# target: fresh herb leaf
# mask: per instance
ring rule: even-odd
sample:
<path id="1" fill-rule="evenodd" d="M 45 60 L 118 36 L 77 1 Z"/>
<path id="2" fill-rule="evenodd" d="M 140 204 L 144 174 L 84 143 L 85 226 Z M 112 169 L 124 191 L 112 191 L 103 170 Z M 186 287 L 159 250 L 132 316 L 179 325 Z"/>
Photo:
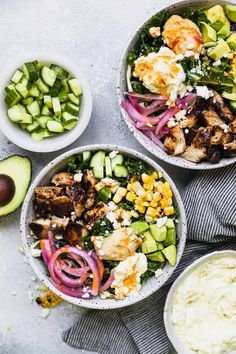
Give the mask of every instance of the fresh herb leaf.
<path id="1" fill-rule="evenodd" d="M 89 167 L 89 161 L 83 161 L 83 159 L 82 154 L 77 154 L 72 156 L 67 159 L 68 168 L 68 172 L 78 172 L 78 171 L 83 169 Z"/>
<path id="2" fill-rule="evenodd" d="M 149 175 L 153 173 L 154 169 L 150 166 L 144 162 L 140 160 L 131 158 L 132 157 L 126 157 L 125 161 L 124 163 L 127 168 L 130 175 L 135 176 L 141 176 L 143 172 Z"/>
<path id="3" fill-rule="evenodd" d="M 134 203 L 131 202 L 126 200 L 127 201 L 121 201 L 118 205 L 119 207 L 125 209 L 123 210 L 132 211 L 134 208 Z"/>
<path id="4" fill-rule="evenodd" d="M 133 48 L 129 51 L 127 58 L 127 61 L 128 65 L 134 66 L 133 65 L 135 60 L 138 58 L 139 54 L 137 50 Z"/>
<path id="5" fill-rule="evenodd" d="M 98 220 L 93 227 L 90 232 L 90 235 L 105 236 L 109 233 L 107 232 L 111 233 L 114 229 L 112 224 L 108 218 L 104 217 Z"/>
<path id="6" fill-rule="evenodd" d="M 141 284 L 143 285 L 149 278 L 153 277 L 157 269 L 162 269 L 164 267 L 165 263 L 156 262 L 150 261 L 148 259 L 148 268 L 146 272 L 141 276 Z"/>
<path id="7" fill-rule="evenodd" d="M 148 93 L 149 91 L 147 90 L 139 79 L 132 77 L 131 81 L 131 85 L 134 92 L 142 94 Z"/>

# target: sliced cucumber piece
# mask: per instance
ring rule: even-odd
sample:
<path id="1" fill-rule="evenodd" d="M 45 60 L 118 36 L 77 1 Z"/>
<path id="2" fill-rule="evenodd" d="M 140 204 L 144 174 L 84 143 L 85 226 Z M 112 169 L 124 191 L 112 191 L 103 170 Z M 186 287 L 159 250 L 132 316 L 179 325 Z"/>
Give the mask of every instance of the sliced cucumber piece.
<path id="1" fill-rule="evenodd" d="M 69 76 L 69 72 L 68 72 L 63 68 L 60 66 L 55 64 L 51 64 L 50 66 L 50 70 L 51 69 L 60 77 L 65 79 Z"/>
<path id="2" fill-rule="evenodd" d="M 22 101 L 23 104 L 25 105 L 29 105 L 33 102 L 33 98 L 31 97 L 26 97 L 28 98 L 24 98 Z"/>
<path id="3" fill-rule="evenodd" d="M 123 163 L 123 155 L 119 154 L 118 154 L 113 158 L 111 159 L 112 167 L 113 172 L 114 170 L 116 165 L 122 165 Z"/>
<path id="4" fill-rule="evenodd" d="M 41 110 L 41 114 L 44 115 L 50 115 L 51 113 L 49 109 L 46 105 L 43 105 Z"/>
<path id="5" fill-rule="evenodd" d="M 112 173 L 111 160 L 109 156 L 106 156 L 105 159 L 105 172 L 107 177 L 112 177 Z"/>
<path id="6" fill-rule="evenodd" d="M 5 88 L 5 92 L 7 93 L 11 91 L 11 90 L 15 90 L 15 85 L 11 84 L 9 86 L 8 84 Z"/>
<path id="7" fill-rule="evenodd" d="M 69 93 L 68 96 L 69 100 L 73 103 L 78 106 L 80 104 L 80 100 L 78 96 L 77 98 L 73 93 Z"/>
<path id="8" fill-rule="evenodd" d="M 33 63 L 35 67 L 36 70 L 39 71 L 42 65 L 37 61 L 39 60 L 34 60 Z"/>
<path id="9" fill-rule="evenodd" d="M 68 93 L 70 93 L 70 88 L 68 82 L 68 80 L 64 79 L 63 81 L 62 79 L 62 84 L 65 89 L 67 92 Z"/>
<path id="10" fill-rule="evenodd" d="M 34 85 L 29 91 L 29 95 L 35 97 L 40 97 L 41 93 L 37 87 L 37 86 Z"/>
<path id="11" fill-rule="evenodd" d="M 78 116 L 79 112 L 79 106 L 74 105 L 76 104 L 71 103 L 67 103 L 64 110 L 66 110 L 64 111 L 74 116 Z"/>
<path id="12" fill-rule="evenodd" d="M 38 123 L 41 128 L 46 128 L 47 126 L 47 122 L 52 119 L 50 116 L 45 115 L 41 115 L 37 117 L 36 118 L 36 119 Z"/>
<path id="13" fill-rule="evenodd" d="M 49 93 L 49 88 L 40 78 L 36 81 L 36 85 L 40 91 L 44 94 Z"/>
<path id="14" fill-rule="evenodd" d="M 126 177 L 128 176 L 128 172 L 127 168 L 123 165 L 116 165 L 114 169 L 114 173 L 116 177 Z"/>
<path id="15" fill-rule="evenodd" d="M 62 86 L 58 95 L 58 97 L 60 101 L 60 102 L 64 102 L 68 101 L 69 97 L 68 99 L 68 94 L 65 88 L 63 87 Z"/>
<path id="16" fill-rule="evenodd" d="M 98 166 L 93 168 L 93 173 L 95 177 L 100 179 L 104 178 L 104 167 L 102 166 Z"/>
<path id="17" fill-rule="evenodd" d="M 39 128 L 39 123 L 36 121 L 35 121 L 31 124 L 27 125 L 26 130 L 31 133 L 32 132 Z"/>
<path id="18" fill-rule="evenodd" d="M 11 81 L 15 83 L 16 84 L 20 81 L 23 75 L 23 72 L 20 70 L 18 68 L 11 79 Z"/>
<path id="19" fill-rule="evenodd" d="M 50 132 L 53 132 L 60 133 L 64 132 L 64 129 L 61 123 L 57 121 L 53 120 L 49 120 L 47 123 L 47 127 Z"/>
<path id="20" fill-rule="evenodd" d="M 31 88 L 33 87 L 33 82 L 31 82 L 28 80 L 27 79 L 24 75 L 23 77 L 20 81 L 20 83 L 26 87 L 28 91 L 32 89 Z"/>
<path id="21" fill-rule="evenodd" d="M 33 101 L 31 104 L 26 106 L 29 113 L 34 117 L 40 114 L 40 110 L 39 103 L 37 101 Z"/>
<path id="22" fill-rule="evenodd" d="M 14 106 L 15 105 L 21 100 L 22 96 L 14 89 L 11 90 L 10 89 L 4 100 L 5 103 L 10 107 Z"/>
<path id="23" fill-rule="evenodd" d="M 30 62 L 23 64 L 23 71 L 26 77 L 29 81 L 36 81 L 38 77 L 38 74 L 35 67 L 34 63 Z"/>
<path id="24" fill-rule="evenodd" d="M 73 121 L 78 121 L 78 118 L 74 116 L 73 116 L 70 114 L 66 112 L 63 112 L 62 115 L 62 120 L 65 124 L 66 123 Z"/>
<path id="25" fill-rule="evenodd" d="M 64 129 L 69 130 L 73 129 L 75 125 L 76 125 L 78 121 L 76 120 L 68 122 L 64 124 L 63 125 Z"/>
<path id="26" fill-rule="evenodd" d="M 26 130 L 28 125 L 30 124 L 24 123 L 18 123 L 20 127 L 22 130 Z"/>
<path id="27" fill-rule="evenodd" d="M 90 163 L 90 167 L 100 167 L 98 166 L 104 167 L 105 163 L 105 152 L 103 151 L 99 151 L 95 153 L 91 159 Z"/>
<path id="28" fill-rule="evenodd" d="M 17 104 L 8 109 L 8 116 L 11 121 L 16 123 L 18 122 L 22 122 L 24 115 L 25 113 L 26 115 L 25 107 L 19 104 Z"/>
<path id="29" fill-rule="evenodd" d="M 60 116 L 61 114 L 61 109 L 60 102 L 58 97 L 52 97 L 52 100 L 53 110 L 56 116 Z"/>
<path id="30" fill-rule="evenodd" d="M 47 95 L 44 95 L 44 103 L 46 106 L 47 107 L 50 109 L 53 107 L 52 104 L 52 100 L 51 96 Z"/>
<path id="31" fill-rule="evenodd" d="M 56 79 L 54 84 L 53 87 L 50 88 L 49 94 L 53 97 L 57 97 L 62 86 L 61 81 L 62 80 Z"/>
<path id="32" fill-rule="evenodd" d="M 79 96 L 82 95 L 82 89 L 77 79 L 73 78 L 75 79 L 72 79 L 68 80 L 69 85 L 72 92 L 75 96 Z"/>
<path id="33" fill-rule="evenodd" d="M 54 71 L 50 69 L 46 66 L 43 66 L 41 70 L 41 75 L 42 79 L 46 85 L 51 86 L 49 87 L 53 87 L 54 84 L 56 79 L 57 75 Z"/>
<path id="34" fill-rule="evenodd" d="M 15 86 L 15 88 L 22 97 L 25 98 L 28 96 L 28 91 L 26 87 L 27 86 L 25 86 L 21 83 L 17 83 Z"/>
<path id="35" fill-rule="evenodd" d="M 40 141 L 44 139 L 45 138 L 51 137 L 56 135 L 55 133 L 51 132 L 46 129 L 39 129 L 34 131 L 33 131 L 31 135 L 31 139 L 35 141 Z"/>
<path id="36" fill-rule="evenodd" d="M 31 124 L 33 121 L 32 116 L 30 114 L 24 113 L 26 114 L 23 114 L 21 123 L 26 124 Z"/>
<path id="37" fill-rule="evenodd" d="M 90 160 L 91 156 L 91 152 L 89 151 L 84 151 L 82 154 L 83 158 L 83 162 L 88 162 Z"/>

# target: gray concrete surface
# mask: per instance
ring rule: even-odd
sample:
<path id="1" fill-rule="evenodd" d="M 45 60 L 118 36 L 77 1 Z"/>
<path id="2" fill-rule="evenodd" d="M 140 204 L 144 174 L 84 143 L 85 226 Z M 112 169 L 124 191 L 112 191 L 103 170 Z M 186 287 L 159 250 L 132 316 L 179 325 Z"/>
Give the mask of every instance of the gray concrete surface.
<path id="1" fill-rule="evenodd" d="M 89 125 L 81 138 L 68 148 L 94 143 L 117 143 L 147 153 L 135 140 L 120 116 L 119 109 L 116 99 L 116 80 L 118 61 L 125 45 L 133 31 L 149 16 L 154 13 L 164 4 L 169 4 L 176 1 L 152 0 L 147 1 L 139 0 L 33 0 L 1 0 L 0 23 L 0 68 L 13 56 L 28 51 L 32 52 L 47 51 L 63 55 L 78 63 L 90 81 L 94 97 L 94 104 L 92 117 Z M 41 309 L 35 302 L 31 303 L 29 299 L 30 292 L 37 294 L 35 287 L 40 284 L 31 280 L 33 273 L 27 264 L 23 260 L 23 255 L 17 250 L 20 244 L 19 225 L 20 210 L 13 214 L 0 220 L 0 353 L 7 354 L 43 354 L 81 353 L 63 343 L 61 339 L 62 331 L 70 327 L 81 315 L 81 310 L 69 304 L 64 304 L 51 311 L 50 316 L 46 319 L 41 318 Z M 64 151 L 47 154 L 30 153 L 22 150 L 10 142 L 0 133 L 0 155 L 1 159 L 13 154 L 21 154 L 29 156 L 32 160 L 33 166 L 33 178 L 44 165 Z M 175 180 L 180 190 L 186 184 L 190 173 L 160 162 Z"/>

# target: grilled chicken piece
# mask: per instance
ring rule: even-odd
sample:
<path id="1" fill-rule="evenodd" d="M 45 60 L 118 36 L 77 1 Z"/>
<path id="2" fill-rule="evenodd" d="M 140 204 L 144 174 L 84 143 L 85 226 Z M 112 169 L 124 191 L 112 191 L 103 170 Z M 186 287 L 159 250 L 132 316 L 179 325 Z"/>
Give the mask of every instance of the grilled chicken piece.
<path id="1" fill-rule="evenodd" d="M 82 187 L 80 183 L 74 183 L 73 185 L 69 186 L 66 187 L 66 191 L 70 199 L 73 203 L 74 209 L 75 212 L 77 217 L 80 217 L 85 209 L 86 193 L 84 189 Z"/>
<path id="2" fill-rule="evenodd" d="M 180 123 L 179 122 L 181 128 L 191 128 L 197 125 L 198 118 L 197 117 L 195 113 L 193 112 L 190 114 L 186 117 L 187 118 L 181 120 Z"/>
<path id="3" fill-rule="evenodd" d="M 73 205 L 70 199 L 66 196 L 60 196 L 50 199 L 43 199 L 35 198 L 34 201 L 34 206 L 36 213 L 40 216 L 47 217 L 49 213 L 50 214 L 58 216 L 70 216 L 70 214 L 73 210 Z"/>
<path id="4" fill-rule="evenodd" d="M 87 169 L 83 171 L 83 175 L 81 185 L 82 183 L 83 188 L 89 193 L 94 192 L 95 190 L 95 186 L 98 182 L 96 178 L 94 177 L 93 172 L 92 170 L 88 169 Z"/>
<path id="5" fill-rule="evenodd" d="M 62 172 L 57 174 L 53 177 L 51 182 L 57 186 L 69 186 L 74 183 L 74 175 L 70 173 Z"/>
<path id="6" fill-rule="evenodd" d="M 229 128 L 229 132 L 232 133 L 236 134 L 236 118 L 234 121 L 230 123 Z"/>
<path id="7" fill-rule="evenodd" d="M 235 119 L 235 116 L 225 104 L 223 99 L 220 94 L 215 91 L 211 90 L 214 94 L 214 96 L 210 99 L 211 103 L 216 110 L 219 115 L 222 119 L 226 121 L 231 122 Z"/>
<path id="8" fill-rule="evenodd" d="M 69 218 L 59 218 L 55 216 L 51 216 L 53 217 L 45 219 L 43 218 L 39 218 L 38 220 L 30 222 L 29 224 L 29 228 L 38 239 L 43 239 L 47 238 L 47 234 L 50 229 L 53 228 L 53 230 L 57 233 L 62 233 L 66 228 L 68 224 L 69 220 Z"/>
<path id="9" fill-rule="evenodd" d="M 208 109 L 210 110 L 203 110 L 202 115 L 203 121 L 206 126 L 221 126 L 219 125 L 224 124 L 224 120 L 223 122 L 216 111 L 212 108 Z"/>
<path id="10" fill-rule="evenodd" d="M 213 145 L 220 145 L 224 143 L 225 138 L 225 134 L 222 128 L 218 127 L 214 127 L 216 128 L 212 129 L 210 140 L 210 144 Z"/>
<path id="11" fill-rule="evenodd" d="M 209 127 L 203 128 L 205 127 L 200 127 L 202 128 L 199 128 L 195 137 L 193 140 L 193 143 L 192 143 L 196 148 L 204 146 L 208 146 L 210 143 L 211 132 L 211 128 Z"/>
<path id="12" fill-rule="evenodd" d="M 36 187 L 35 190 L 35 198 L 44 199 L 51 199 L 61 195 L 63 191 L 64 190 L 60 187 L 56 187 L 48 186 L 49 187 L 45 186 L 47 187 Z"/>
<path id="13" fill-rule="evenodd" d="M 86 198 L 85 205 L 85 209 L 91 209 L 94 205 L 96 200 L 96 196 L 95 193 L 91 192 L 92 193 L 88 193 L 86 196 L 87 200 Z"/>
<path id="14" fill-rule="evenodd" d="M 171 151 L 172 151 L 172 155 L 179 155 L 183 153 L 186 147 L 186 143 L 185 138 L 183 131 L 180 127 L 181 126 L 177 125 L 170 129 L 170 132 L 166 137 L 164 141 L 164 143 L 165 147 Z"/>
<path id="15" fill-rule="evenodd" d="M 104 204 L 101 200 L 100 202 L 96 204 L 96 206 L 92 209 L 86 212 L 84 216 L 85 221 L 91 226 L 92 226 L 95 224 L 96 220 L 106 215 L 106 214 L 109 210 L 105 203 Z"/>
<path id="16" fill-rule="evenodd" d="M 131 228 L 125 227 L 116 230 L 111 234 L 107 237 L 99 236 L 93 236 L 91 239 L 94 245 L 96 252 L 100 259 L 107 260 L 121 261 L 126 259 L 129 256 L 133 255 L 138 247 L 142 244 L 142 240 L 135 234 Z"/>
<path id="17" fill-rule="evenodd" d="M 74 246 L 79 245 L 77 246 L 84 247 L 84 244 L 83 237 L 86 237 L 88 234 L 89 233 L 87 228 L 78 223 L 74 222 L 70 222 L 64 232 L 63 237 L 67 243 L 68 244 Z"/>
<path id="18" fill-rule="evenodd" d="M 189 161 L 196 163 L 197 163 L 206 158 L 207 156 L 207 151 L 206 147 L 198 147 L 198 148 L 193 145 L 192 145 L 188 147 L 187 147 L 185 151 L 182 155 L 182 157 Z"/>
<path id="19" fill-rule="evenodd" d="M 224 143 L 224 148 L 228 150 L 226 151 L 231 155 L 229 156 L 233 156 L 236 155 L 236 136 L 234 136 L 232 141 L 225 144 Z"/>

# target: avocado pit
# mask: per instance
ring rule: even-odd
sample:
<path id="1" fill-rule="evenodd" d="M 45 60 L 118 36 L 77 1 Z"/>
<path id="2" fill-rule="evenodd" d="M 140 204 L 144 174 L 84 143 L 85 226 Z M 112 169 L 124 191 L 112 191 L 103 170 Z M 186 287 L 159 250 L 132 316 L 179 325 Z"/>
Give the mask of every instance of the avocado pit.
<path id="1" fill-rule="evenodd" d="M 13 198 L 15 194 L 15 184 L 13 179 L 9 176 L 5 174 L 0 174 L 0 207 L 2 207 L 10 203 Z"/>

